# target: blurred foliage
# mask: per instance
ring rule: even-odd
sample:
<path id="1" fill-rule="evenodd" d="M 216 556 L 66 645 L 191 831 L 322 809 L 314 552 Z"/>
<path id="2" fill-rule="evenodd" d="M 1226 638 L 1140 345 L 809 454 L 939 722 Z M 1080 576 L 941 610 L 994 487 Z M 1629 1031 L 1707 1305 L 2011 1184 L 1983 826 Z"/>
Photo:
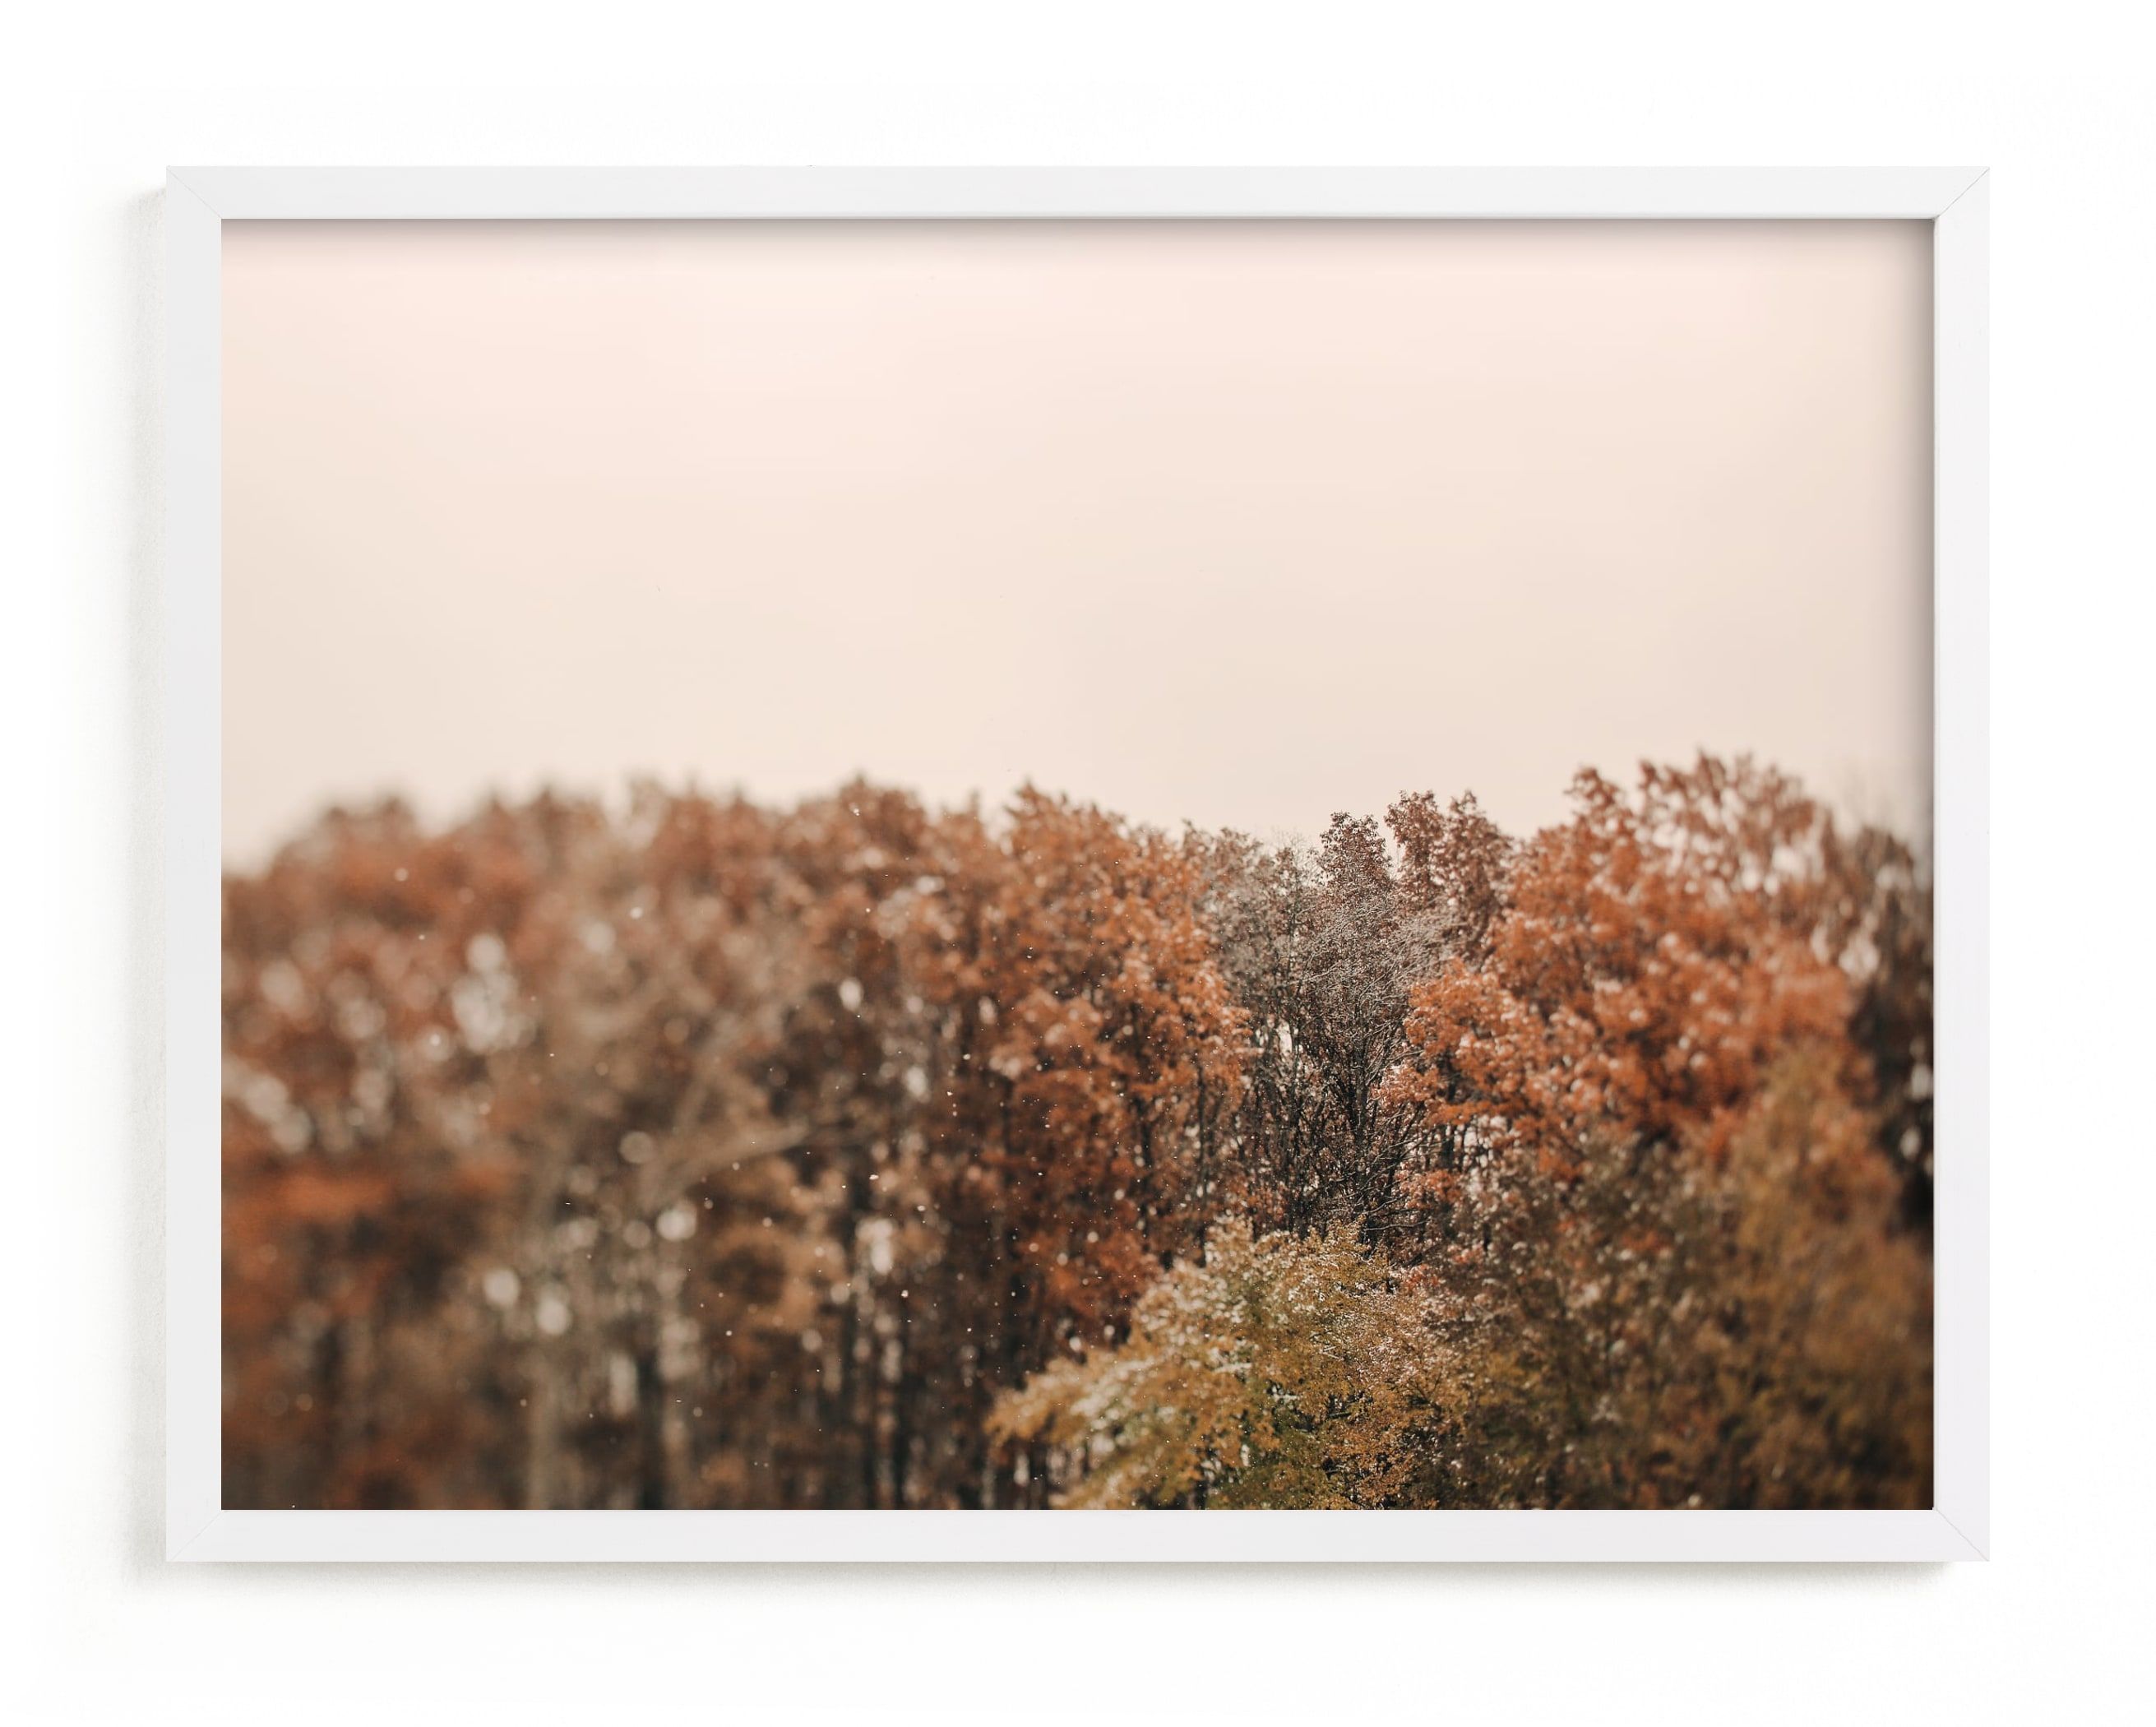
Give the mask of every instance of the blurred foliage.
<path id="1" fill-rule="evenodd" d="M 788 810 L 642 789 L 619 810 L 549 796 L 429 833 L 399 805 L 326 816 L 259 873 L 225 882 L 225 1496 L 229 1506 L 1907 1505 L 1929 1502 L 1930 927 L 1928 882 L 1907 846 L 1875 829 L 1847 833 L 1789 780 L 1748 763 L 1707 760 L 1622 788 L 1583 774 L 1569 822 L 1514 842 L 1467 799 L 1402 799 L 1381 822 L 1342 816 L 1310 847 L 1191 831 L 1170 836 L 1031 790 L 992 818 L 859 784 Z"/>

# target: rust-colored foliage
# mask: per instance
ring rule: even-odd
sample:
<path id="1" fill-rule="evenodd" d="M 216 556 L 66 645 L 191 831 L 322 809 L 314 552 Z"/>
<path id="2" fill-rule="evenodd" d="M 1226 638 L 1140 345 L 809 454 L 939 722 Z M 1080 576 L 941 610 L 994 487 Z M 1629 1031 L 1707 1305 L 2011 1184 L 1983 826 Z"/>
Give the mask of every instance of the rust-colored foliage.
<path id="1" fill-rule="evenodd" d="M 1583 775 L 1573 820 L 1518 845 L 1467 800 L 1405 797 L 1379 822 L 1342 815 L 1312 847 L 1154 830 L 1030 789 L 992 816 L 859 784 L 789 810 L 642 789 L 619 810 L 548 796 L 431 832 L 398 805 L 326 817 L 260 873 L 225 884 L 226 1503 L 262 1506 L 951 1506 L 1096 1503 L 1917 1503 L 1928 1472 L 1929 920 L 1926 883 L 1907 848 L 1871 830 L 1848 835 L 1785 779 L 1707 760 L 1623 789 Z M 1211 1387 L 1164 1426 L 1140 1405 L 1152 1386 Z"/>
<path id="2" fill-rule="evenodd" d="M 1398 1077 L 1396 1093 L 1423 1103 L 1433 1123 L 1479 1128 L 1486 1137 L 1532 1146 L 1559 1170 L 1597 1137 L 1637 1142 L 1646 1150 L 1683 1144 L 1717 1158 L 1757 1096 L 1770 1063 L 1789 1046 L 1844 1046 L 1852 982 L 1812 938 L 1820 811 L 1779 779 L 1707 763 L 1696 776 L 1650 770 L 1636 799 L 1591 773 L 1574 784 L 1578 815 L 1526 846 L 1512 876 L 1511 906 L 1491 929 L 1486 959 L 1457 959 L 1416 989 L 1408 1030 L 1431 1066 Z M 1456 1068 L 1465 1092 L 1435 1083 L 1438 1057 Z"/>
<path id="3" fill-rule="evenodd" d="M 1183 843 L 1035 793 L 993 828 L 969 812 L 933 817 L 903 795 L 856 785 L 780 816 L 738 803 L 643 794 L 625 821 L 558 800 L 485 813 L 450 835 L 423 836 L 399 809 L 328 819 L 256 879 L 227 883 L 226 1457 L 233 1503 L 705 1504 L 1004 1503 L 1041 1489 L 987 1449 L 987 1401 L 1081 1339 L 1109 1339 L 1169 1254 L 1199 1239 L 1208 1216 L 1197 1182 L 1210 1121 L 1235 1098 L 1237 1016 L 1198 916 L 1199 866 Z"/>

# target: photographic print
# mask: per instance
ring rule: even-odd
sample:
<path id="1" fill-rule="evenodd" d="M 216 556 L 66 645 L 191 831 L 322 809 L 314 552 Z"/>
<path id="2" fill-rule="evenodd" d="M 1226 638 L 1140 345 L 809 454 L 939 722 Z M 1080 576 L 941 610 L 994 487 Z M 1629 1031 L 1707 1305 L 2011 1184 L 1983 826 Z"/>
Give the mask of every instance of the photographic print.
<path id="1" fill-rule="evenodd" d="M 228 1509 L 1925 1509 L 1933 1497 L 1933 276 L 1928 222 L 228 222 L 222 239 L 223 744 L 222 1488 Z"/>

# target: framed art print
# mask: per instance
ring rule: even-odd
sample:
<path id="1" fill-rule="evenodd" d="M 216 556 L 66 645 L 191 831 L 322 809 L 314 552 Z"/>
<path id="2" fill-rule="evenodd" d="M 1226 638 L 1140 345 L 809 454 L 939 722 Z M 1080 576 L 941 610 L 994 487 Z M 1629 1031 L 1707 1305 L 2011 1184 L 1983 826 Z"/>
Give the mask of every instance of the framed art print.
<path id="1" fill-rule="evenodd" d="M 1984 183 L 1979 171 L 228 171 L 169 177 L 169 1552 L 183 1559 L 1950 1559 L 1986 1550 Z"/>

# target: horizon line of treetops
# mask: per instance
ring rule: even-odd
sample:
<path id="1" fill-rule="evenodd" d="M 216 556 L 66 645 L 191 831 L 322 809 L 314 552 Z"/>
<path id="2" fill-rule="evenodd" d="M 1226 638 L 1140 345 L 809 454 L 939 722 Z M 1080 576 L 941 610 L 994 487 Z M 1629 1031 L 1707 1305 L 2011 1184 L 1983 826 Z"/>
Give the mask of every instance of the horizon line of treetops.
<path id="1" fill-rule="evenodd" d="M 1922 861 L 1895 835 L 1846 823 L 1770 767 L 1706 757 L 1620 784 L 1584 770 L 1564 821 L 1515 840 L 1467 797 L 1404 796 L 1380 817 L 1339 815 L 1312 844 L 1148 828 L 1029 787 L 993 819 L 859 782 L 788 808 L 640 788 L 624 807 L 545 794 L 429 831 L 401 804 L 325 815 L 259 871 L 224 881 L 224 1498 L 229 1507 L 1923 1506 L 1931 1498 L 1932 895 Z"/>

